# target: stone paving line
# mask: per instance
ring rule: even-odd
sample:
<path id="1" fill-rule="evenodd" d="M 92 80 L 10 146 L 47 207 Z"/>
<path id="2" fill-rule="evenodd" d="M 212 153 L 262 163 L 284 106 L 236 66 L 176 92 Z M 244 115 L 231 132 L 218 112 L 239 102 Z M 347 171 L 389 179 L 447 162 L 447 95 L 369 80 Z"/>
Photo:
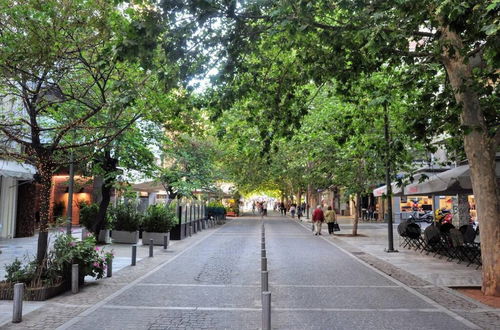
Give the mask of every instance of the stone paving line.
<path id="1" fill-rule="evenodd" d="M 50 300 L 47 305 L 27 315 L 22 324 L 7 324 L 1 329 L 78 329 L 77 325 L 88 318 L 106 319 L 107 314 L 119 311 L 126 329 L 143 329 L 145 319 L 150 323 L 148 329 L 183 329 L 260 328 L 260 318 L 260 302 L 227 306 L 201 306 L 197 304 L 175 305 L 143 305 L 122 303 L 123 293 L 133 288 L 138 292 L 150 290 L 159 294 L 163 288 L 182 290 L 193 288 L 217 289 L 223 295 L 236 289 L 258 291 L 258 282 L 247 280 L 248 274 L 241 273 L 235 278 L 234 269 L 228 268 L 219 263 L 222 259 L 231 264 L 244 257 L 230 251 L 224 256 L 208 258 L 207 263 L 216 268 L 202 268 L 201 270 L 213 283 L 194 282 L 190 283 L 181 282 L 163 283 L 159 277 L 155 279 L 153 275 L 161 275 L 159 271 L 175 268 L 176 259 L 180 257 L 186 258 L 200 244 L 210 237 L 243 244 L 243 238 L 258 242 L 260 235 L 239 230 L 230 226 L 200 232 L 191 238 L 179 242 L 171 251 L 163 252 L 155 250 L 155 258 L 145 258 L 134 267 L 127 267 L 110 278 L 86 284 L 82 291 L 76 295 L 67 294 Z M 419 313 L 423 313 L 428 326 L 439 321 L 436 316 L 442 312 L 473 328 L 475 323 L 485 329 L 499 328 L 498 312 L 489 307 L 464 298 L 445 288 L 438 287 L 369 254 L 339 239 L 324 235 L 318 238 L 343 251 L 353 259 L 389 280 L 388 284 L 376 283 L 351 285 L 347 284 L 332 285 L 305 283 L 269 283 L 278 297 L 302 289 L 309 291 L 319 289 L 325 294 L 329 290 L 357 289 L 364 290 L 395 290 L 399 292 L 400 287 L 429 304 L 430 307 L 396 308 L 378 306 L 374 308 L 344 307 L 301 307 L 273 305 L 273 319 L 278 324 L 288 324 L 293 319 L 296 323 L 294 329 L 313 329 L 297 315 L 309 315 L 313 319 L 321 318 L 322 325 L 316 328 L 329 328 L 341 319 L 355 313 L 357 328 L 371 328 L 370 320 L 385 317 L 401 324 L 418 320 Z M 267 236 L 278 241 L 305 238 L 316 241 L 302 228 L 300 233 L 285 234 L 268 231 Z M 237 282 L 227 282 L 227 273 L 231 271 Z M 272 259 L 272 241 L 267 244 Z M 116 329 L 101 323 L 102 329 Z M 395 324 L 387 323 L 387 327 L 393 328 Z M 310 230 L 305 224 L 301 226 Z"/>
<path id="2" fill-rule="evenodd" d="M 136 266 L 130 266 L 122 267 L 121 271 L 114 271 L 112 278 L 105 278 L 95 281 L 86 282 L 78 294 L 74 295 L 69 292 L 51 299 L 44 302 L 37 308 L 23 315 L 23 321 L 17 324 L 9 323 L 12 315 L 12 303 L 10 300 L 10 319 L 4 324 L 0 323 L 0 329 L 55 329 L 73 319 L 76 318 L 85 311 L 96 306 L 107 298 L 115 294 L 138 279 L 150 273 L 151 269 L 155 269 L 164 265 L 185 251 L 195 247 L 199 243 L 216 232 L 220 227 L 203 230 L 192 236 L 181 241 L 173 241 L 165 252 L 162 246 L 155 246 L 153 259 L 145 256 L 149 253 L 148 247 L 138 248 L 138 260 Z M 29 305 L 31 302 L 24 302 L 23 305 Z M 131 249 L 130 244 L 127 249 Z M 30 311 L 29 307 L 26 311 Z"/>
<path id="3" fill-rule="evenodd" d="M 0 256 L 0 279 L 4 279 L 5 271 L 4 265 L 12 262 L 17 258 L 21 260 L 33 260 L 36 252 L 37 236 L 31 237 L 19 238 L 0 241 L 3 252 Z M 114 243 L 112 244 L 102 245 L 98 246 L 106 251 L 113 250 L 115 257 L 113 261 L 113 273 L 116 274 L 124 268 L 130 265 L 131 259 L 131 244 L 118 244 Z M 0 300 L 0 325 L 8 323 L 12 320 L 12 301 L 4 300 Z M 30 301 L 23 301 L 23 315 L 30 313 L 42 307 L 47 301 L 36 302 Z M 137 262 L 149 257 L 149 245 L 142 245 L 140 241 L 137 245 Z M 50 231 L 49 242 L 52 243 L 57 235 L 65 231 L 62 229 L 53 229 Z M 81 228 L 76 227 L 72 229 L 72 236 L 79 239 L 81 238 Z M 87 276 L 85 280 L 87 284 L 96 281 L 93 277 Z M 175 248 L 177 241 L 170 241 L 169 249 Z"/>
<path id="4" fill-rule="evenodd" d="M 321 238 L 335 245 L 351 255 L 360 261 L 402 283 L 413 291 L 427 298 L 450 311 L 459 315 L 469 321 L 479 326 L 483 329 L 496 329 L 500 328 L 500 309 L 493 308 L 460 293 L 447 287 L 436 285 L 420 278 L 402 269 L 395 266 L 389 262 L 376 257 L 358 247 L 354 246 L 349 243 L 345 242 L 341 236 L 322 235 Z M 304 223 L 296 222 L 308 230 L 311 223 Z"/>
<path id="5" fill-rule="evenodd" d="M 352 237 L 336 235 L 333 236 L 336 242 L 348 244 L 354 246 L 358 249 L 354 254 L 358 254 L 363 252 L 383 261 L 387 262 L 397 268 L 403 269 L 420 279 L 438 286 L 455 287 L 477 287 L 481 286 L 481 269 L 476 269 L 476 265 L 466 266 L 466 263 L 459 264 L 455 261 L 447 262 L 446 258 L 441 259 L 428 255 L 410 249 L 399 247 L 399 237 L 396 224 L 394 227 L 394 243 L 395 249 L 399 249 L 399 253 L 387 253 L 383 251 L 387 246 L 387 223 L 359 222 L 358 233 L 364 236 Z M 341 230 L 340 235 L 350 234 L 352 229 L 351 218 L 347 217 L 339 217 L 339 222 Z M 328 236 L 325 224 L 323 227 L 323 236 Z M 313 226 L 308 220 L 304 220 L 306 226 Z"/>
<path id="6" fill-rule="evenodd" d="M 79 328 L 91 329 L 101 323 L 106 317 L 115 324 L 108 329 L 117 329 L 118 324 L 121 328 L 156 329 L 226 328 L 258 328 L 260 301 L 255 302 L 244 290 L 238 291 L 239 299 L 226 295 L 232 291 L 222 289 L 235 289 L 232 280 L 241 283 L 248 283 L 248 274 L 233 275 L 239 270 L 232 259 L 232 251 L 226 249 L 223 258 L 228 259 L 231 267 L 225 268 L 218 264 L 219 260 L 210 258 L 211 253 L 218 253 L 218 249 L 210 251 L 212 247 L 205 242 L 202 248 L 210 253 L 197 259 L 191 254 L 182 256 L 183 269 L 178 268 L 176 273 L 153 270 L 150 274 L 122 289 L 111 297 L 82 313 L 80 319 L 74 319 L 64 325 L 60 329 Z M 474 325 L 415 292 L 405 293 L 400 284 L 394 280 L 378 275 L 365 273 L 367 269 L 345 256 L 338 256 L 354 269 L 360 271 L 361 277 L 354 281 L 359 284 L 371 278 L 376 279 L 378 283 L 395 283 L 389 286 L 395 290 L 395 294 L 404 300 L 396 302 L 390 300 L 391 293 L 386 291 L 381 302 L 393 308 L 382 308 L 372 303 L 372 308 L 352 307 L 361 306 L 368 301 L 361 298 L 368 293 L 358 296 L 349 304 L 349 294 L 342 294 L 343 298 L 348 305 L 336 308 L 304 306 L 299 308 L 289 304 L 295 300 L 280 300 L 280 291 L 301 294 L 296 289 L 301 287 L 318 303 L 317 296 L 311 294 L 312 285 L 283 285 L 273 288 L 277 298 L 273 310 L 279 320 L 277 325 L 289 324 L 285 315 L 293 314 L 310 315 L 316 313 L 323 319 L 328 320 L 321 328 L 330 328 L 332 323 L 325 313 L 363 313 L 364 322 L 369 322 L 376 314 L 386 313 L 392 321 L 404 313 L 409 314 L 424 313 L 419 316 L 430 325 L 436 322 L 442 327 L 443 313 L 463 323 L 461 328 L 474 328 Z M 234 242 L 240 242 L 240 246 L 234 248 L 242 259 L 258 255 L 258 250 L 251 253 L 243 253 L 246 246 L 244 238 L 249 239 L 245 232 L 240 232 L 239 238 L 226 235 L 213 235 L 226 246 L 230 246 Z M 199 270 L 211 281 L 216 282 L 222 280 L 224 284 L 205 286 L 218 289 L 215 291 L 199 290 L 200 285 L 195 280 L 191 285 L 197 292 L 184 290 L 189 286 L 185 281 L 192 281 L 193 277 Z M 322 298 L 336 299 L 323 288 L 328 287 L 340 287 L 320 285 Z M 295 328 L 311 328 L 311 324 L 319 324 L 317 319 L 313 322 L 299 318 L 295 321 L 309 326 Z M 317 245 L 318 241 L 304 233 L 301 238 Z M 251 234 L 252 250 L 258 247 L 258 240 Z M 169 292 L 160 291 L 166 279 L 169 281 Z M 274 239 L 270 239 L 269 247 L 271 255 L 277 252 L 272 246 Z M 255 293 L 257 286 L 253 284 L 248 291 Z M 205 263 L 193 264 L 192 260 L 204 260 Z M 278 235 L 277 239 L 281 243 L 286 235 Z M 153 288 L 146 293 L 142 284 Z M 290 265 L 286 258 L 279 258 L 286 265 Z M 294 240 L 300 236 L 296 234 L 289 236 Z M 215 266 L 215 268 L 205 268 L 206 264 Z M 341 281 L 352 282 L 344 276 Z M 401 305 L 414 308 L 395 308 Z M 378 289 L 387 288 L 387 285 L 380 285 Z M 256 268 L 254 263 L 251 269 L 243 268 L 250 271 Z M 275 261 L 270 261 L 272 266 L 277 266 Z M 238 288 L 249 288 L 240 284 Z M 348 285 L 349 290 L 355 285 Z M 182 286 L 182 291 L 175 290 Z M 238 232 L 236 227 L 232 234 Z M 205 300 L 210 297 L 216 300 Z M 292 222 L 286 222 L 288 227 Z M 366 284 L 361 289 L 366 290 Z M 397 321 L 401 324 L 401 318 Z M 229 278 L 227 273 L 232 274 Z M 440 315 L 435 317 L 431 314 Z"/>

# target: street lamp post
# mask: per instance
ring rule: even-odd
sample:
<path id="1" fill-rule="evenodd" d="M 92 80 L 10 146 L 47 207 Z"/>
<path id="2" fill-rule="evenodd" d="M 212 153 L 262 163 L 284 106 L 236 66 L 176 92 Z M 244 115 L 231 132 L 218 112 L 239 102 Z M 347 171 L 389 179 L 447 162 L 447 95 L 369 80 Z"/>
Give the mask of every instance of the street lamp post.
<path id="1" fill-rule="evenodd" d="M 385 160 L 386 173 L 385 178 L 386 176 L 387 197 L 388 207 L 388 247 L 385 251 L 389 253 L 398 251 L 394 249 L 393 234 L 393 222 L 392 199 L 392 191 L 390 171 L 390 144 L 389 123 L 389 119 L 387 107 L 387 103 L 384 103 L 384 133 L 386 145 L 386 162 Z"/>

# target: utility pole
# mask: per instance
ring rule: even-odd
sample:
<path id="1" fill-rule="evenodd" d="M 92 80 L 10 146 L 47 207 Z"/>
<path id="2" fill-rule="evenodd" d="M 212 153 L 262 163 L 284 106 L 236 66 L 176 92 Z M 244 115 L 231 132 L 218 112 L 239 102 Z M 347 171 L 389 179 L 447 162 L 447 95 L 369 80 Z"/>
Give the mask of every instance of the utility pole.
<path id="1" fill-rule="evenodd" d="M 391 148 L 390 144 L 389 123 L 389 118 L 387 106 L 387 102 L 384 102 L 384 134 L 386 145 L 385 165 L 386 169 L 386 183 L 387 191 L 388 213 L 388 248 L 384 251 L 389 253 L 398 251 L 394 249 L 393 236 L 393 221 L 392 198 L 391 173 L 390 163 L 391 165 L 390 152 Z"/>

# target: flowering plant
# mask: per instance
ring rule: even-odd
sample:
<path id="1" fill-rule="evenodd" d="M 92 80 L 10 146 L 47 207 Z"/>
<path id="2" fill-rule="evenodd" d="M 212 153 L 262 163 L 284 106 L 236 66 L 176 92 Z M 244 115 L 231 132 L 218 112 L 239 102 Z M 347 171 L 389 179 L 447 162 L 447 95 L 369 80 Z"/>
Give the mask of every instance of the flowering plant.
<path id="1" fill-rule="evenodd" d="M 93 235 L 89 235 L 81 241 L 78 241 L 70 235 L 59 235 L 55 240 L 52 252 L 55 258 L 60 264 L 63 272 L 71 267 L 71 264 L 78 264 L 81 277 L 88 276 L 92 276 L 98 279 L 103 278 L 106 267 L 109 254 L 100 249 L 96 245 L 96 240 Z"/>

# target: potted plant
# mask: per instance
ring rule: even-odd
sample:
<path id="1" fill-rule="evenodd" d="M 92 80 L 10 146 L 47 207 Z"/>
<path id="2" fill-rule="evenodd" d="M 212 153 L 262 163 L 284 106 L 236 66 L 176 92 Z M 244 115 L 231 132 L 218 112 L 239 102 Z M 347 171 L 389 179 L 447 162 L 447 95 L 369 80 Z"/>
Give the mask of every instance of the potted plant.
<path id="1" fill-rule="evenodd" d="M 79 283 L 83 284 L 85 276 L 91 276 L 98 279 L 103 277 L 108 264 L 113 258 L 113 253 L 104 251 L 96 246 L 95 236 L 91 235 L 87 235 L 84 240 L 79 241 L 70 235 L 60 234 L 56 238 L 44 261 L 41 265 L 35 260 L 22 263 L 20 260 L 16 259 L 10 264 L 5 265 L 5 280 L 0 282 L 0 300 L 13 299 L 13 287 L 15 283 L 26 283 L 23 300 L 46 300 L 67 290 L 71 287 L 71 270 L 72 264 L 79 264 Z"/>
<path id="2" fill-rule="evenodd" d="M 141 215 L 137 211 L 135 206 L 131 203 L 126 203 L 120 204 L 110 210 L 110 217 L 112 220 L 112 239 L 114 243 L 120 243 L 137 244 L 139 237 L 139 231 L 138 231 L 141 221 Z"/>
<path id="3" fill-rule="evenodd" d="M 167 206 L 158 204 L 149 206 L 143 219 L 142 226 L 143 230 L 142 237 L 142 243 L 147 246 L 152 238 L 153 240 L 153 245 L 163 245 L 164 241 L 164 236 L 167 235 L 167 245 L 168 245 L 170 230 L 175 226 L 176 216 L 175 212 Z"/>
<path id="4" fill-rule="evenodd" d="M 95 203 L 90 204 L 84 201 L 78 203 L 80 211 L 79 223 L 83 226 L 82 231 L 82 240 L 86 237 L 88 232 L 90 232 L 94 228 L 98 212 L 99 212 L 99 205 Z M 109 221 L 106 222 L 105 228 L 101 229 L 96 241 L 107 244 L 111 243 L 110 234 Z"/>

